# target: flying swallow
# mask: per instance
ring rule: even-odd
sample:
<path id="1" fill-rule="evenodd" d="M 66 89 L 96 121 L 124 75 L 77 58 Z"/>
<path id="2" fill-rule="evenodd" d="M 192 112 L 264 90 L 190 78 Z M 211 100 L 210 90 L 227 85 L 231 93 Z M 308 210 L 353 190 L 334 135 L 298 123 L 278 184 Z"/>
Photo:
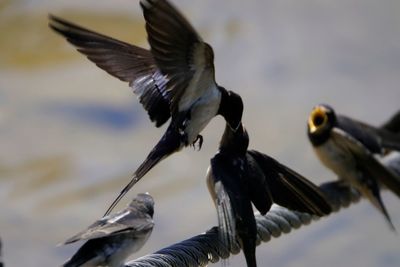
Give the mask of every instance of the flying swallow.
<path id="1" fill-rule="evenodd" d="M 252 203 L 262 215 L 266 214 L 273 203 L 295 210 L 321 216 L 331 213 L 331 207 L 318 187 L 299 174 L 270 157 L 255 150 L 248 150 L 249 137 L 245 128 L 241 124 L 236 132 L 227 125 L 220 143 L 219 150 L 211 160 L 210 166 L 207 172 L 207 186 L 216 206 L 218 218 L 220 239 L 230 248 L 234 245 L 237 237 L 243 250 L 248 267 L 256 267 L 256 246 L 257 228 L 253 210 Z"/>
<path id="2" fill-rule="evenodd" d="M 214 55 L 212 47 L 205 42 L 185 18 L 172 4 L 165 0 L 141 0 L 140 4 L 143 9 L 150 51 L 115 39 L 84 28 L 52 15 L 49 16 L 49 26 L 55 31 L 60 34 L 99 67 L 121 80 L 128 82 L 152 121 L 159 127 L 171 118 L 170 123 L 165 133 L 144 161 L 135 172 L 130 183 L 126 186 L 108 209 L 106 215 L 110 212 L 129 189 L 160 161 L 187 146 L 198 144 L 200 150 L 203 140 L 200 134 L 214 116 L 222 115 L 232 129 L 236 129 L 241 121 L 241 112 L 236 111 L 240 96 L 218 85 L 215 80 Z"/>
<path id="3" fill-rule="evenodd" d="M 79 249 L 72 258 L 62 265 L 66 267 L 85 266 L 85 267 L 96 266 L 105 266 L 118 267 L 123 266 L 124 261 L 133 253 L 139 250 L 145 243 L 151 234 L 154 224 L 152 217 L 154 212 L 154 202 L 152 197 L 148 194 L 138 194 L 136 198 L 123 210 L 114 214 L 106 216 L 94 223 L 85 230 L 70 238 L 62 244 L 68 244 L 83 240 L 88 240 Z"/>
<path id="4" fill-rule="evenodd" d="M 389 124 L 391 129 L 395 129 L 395 121 L 399 119 L 391 120 L 381 128 L 377 128 L 342 115 L 336 114 L 334 110 L 328 105 L 317 105 L 312 111 L 308 119 L 308 137 L 316 153 L 320 160 L 325 166 L 333 171 L 342 181 L 358 190 L 365 197 L 384 215 L 392 230 L 395 230 L 394 226 L 386 209 L 380 195 L 380 185 L 382 184 L 388 188 L 400 198 L 400 178 L 381 163 L 377 157 L 383 155 L 388 151 L 392 150 L 396 151 L 400 150 L 400 135 L 388 131 Z"/>

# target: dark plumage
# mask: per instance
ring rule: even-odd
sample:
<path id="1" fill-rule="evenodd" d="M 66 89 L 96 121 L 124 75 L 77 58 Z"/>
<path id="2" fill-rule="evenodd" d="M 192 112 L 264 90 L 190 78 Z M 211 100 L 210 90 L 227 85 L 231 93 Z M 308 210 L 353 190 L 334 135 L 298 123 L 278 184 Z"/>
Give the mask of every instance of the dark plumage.
<path id="1" fill-rule="evenodd" d="M 228 247 L 233 247 L 237 236 L 246 257 L 247 266 L 252 267 L 257 266 L 255 253 L 257 228 L 252 206 L 252 202 L 262 215 L 268 212 L 273 202 L 288 208 L 321 216 L 331 213 L 331 207 L 318 187 L 299 174 L 270 157 L 255 150 L 247 150 L 249 142 L 248 133 L 241 124 L 235 133 L 228 125 L 221 140 L 219 150 L 212 159 L 207 175 L 207 182 L 210 193 L 215 203 L 218 216 L 220 237 Z"/>
<path id="2" fill-rule="evenodd" d="M 316 153 L 323 164 L 337 174 L 341 180 L 359 190 L 385 217 L 393 230 L 394 228 L 389 215 L 381 199 L 379 187 L 382 184 L 389 188 L 395 194 L 400 197 L 400 177 L 393 173 L 382 164 L 374 155 L 383 155 L 389 150 L 400 150 L 400 135 L 394 133 L 387 130 L 398 128 L 399 120 L 395 117 L 381 128 L 376 128 L 367 124 L 357 121 L 348 117 L 336 114 L 332 108 L 326 105 L 318 105 L 313 109 L 308 120 L 308 136 L 313 146 Z"/>
<path id="3" fill-rule="evenodd" d="M 400 111 L 399 111 L 393 115 L 390 119 L 383 124 L 380 128 L 390 132 L 400 134 Z"/>
<path id="4" fill-rule="evenodd" d="M 129 82 L 129 85 L 137 96 L 140 102 L 148 113 L 151 120 L 158 127 L 164 124 L 170 117 L 169 102 L 169 94 L 166 86 L 167 80 L 166 76 L 161 73 L 156 64 L 153 56 L 150 51 L 134 45 L 126 43 L 82 27 L 50 14 L 49 19 L 49 27 L 67 39 L 67 41 L 77 47 L 78 51 L 86 56 L 100 68 L 104 70 L 108 73 L 124 82 Z"/>

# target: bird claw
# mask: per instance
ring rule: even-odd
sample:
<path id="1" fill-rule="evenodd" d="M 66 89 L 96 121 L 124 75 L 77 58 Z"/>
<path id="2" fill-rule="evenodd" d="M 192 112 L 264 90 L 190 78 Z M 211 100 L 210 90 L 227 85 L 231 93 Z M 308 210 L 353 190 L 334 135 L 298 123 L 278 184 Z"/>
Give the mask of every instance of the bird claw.
<path id="1" fill-rule="evenodd" d="M 202 135 L 198 135 L 195 140 L 191 145 L 193 146 L 193 149 L 196 149 L 196 142 L 198 145 L 198 151 L 200 151 L 202 147 L 203 142 L 203 138 Z"/>

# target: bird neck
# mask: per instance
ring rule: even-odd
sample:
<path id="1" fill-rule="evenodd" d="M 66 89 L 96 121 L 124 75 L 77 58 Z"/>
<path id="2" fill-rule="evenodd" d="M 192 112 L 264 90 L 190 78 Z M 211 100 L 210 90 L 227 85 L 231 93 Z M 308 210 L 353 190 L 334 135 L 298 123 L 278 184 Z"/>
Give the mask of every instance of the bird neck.
<path id="1" fill-rule="evenodd" d="M 329 139 L 330 132 L 329 131 L 325 131 L 320 133 L 310 133 L 309 129 L 307 132 L 308 133 L 308 137 L 312 145 L 315 147 L 322 145 Z"/>
<path id="2" fill-rule="evenodd" d="M 220 86 L 218 86 L 218 89 L 221 93 L 221 102 L 219 107 L 218 114 L 224 117 L 224 118 L 226 117 L 227 109 L 227 102 L 229 98 L 228 91 L 224 88 Z"/>
<path id="3" fill-rule="evenodd" d="M 241 97 L 237 94 L 231 91 L 227 91 L 224 87 L 218 86 L 218 88 L 221 93 L 221 100 L 218 112 L 219 115 L 223 116 L 225 120 L 229 125 L 232 129 L 236 130 L 239 126 L 241 123 L 242 116 L 243 112 L 243 103 Z"/>
<path id="4" fill-rule="evenodd" d="M 249 143 L 249 138 L 247 132 L 241 123 L 240 124 L 237 130 L 235 132 L 227 123 L 226 125 L 225 130 L 221 139 L 219 148 L 221 152 L 236 153 L 244 155 L 246 153 Z"/>

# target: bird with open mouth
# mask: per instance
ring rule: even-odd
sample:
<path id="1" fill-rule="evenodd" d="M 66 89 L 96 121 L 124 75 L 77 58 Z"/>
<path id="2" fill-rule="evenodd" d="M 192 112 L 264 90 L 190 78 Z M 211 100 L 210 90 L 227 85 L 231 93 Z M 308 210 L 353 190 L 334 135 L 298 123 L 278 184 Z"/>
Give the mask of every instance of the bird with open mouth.
<path id="1" fill-rule="evenodd" d="M 317 105 L 312 111 L 308 119 L 307 128 L 309 139 L 318 157 L 323 164 L 334 172 L 344 184 L 352 186 L 359 191 L 365 197 L 383 214 L 392 230 L 396 230 L 385 207 L 380 194 L 380 186 L 383 185 L 400 197 L 400 178 L 381 163 L 377 157 L 382 155 L 391 150 L 400 151 L 400 134 L 392 132 L 396 129 L 399 129 L 399 125 L 394 125 L 400 121 L 396 115 L 380 128 L 374 127 L 342 115 L 336 114 L 333 108 L 327 105 Z"/>
<path id="2" fill-rule="evenodd" d="M 256 247 L 257 227 L 252 206 L 252 202 L 259 212 L 264 215 L 270 210 L 271 205 L 275 203 L 289 209 L 320 216 L 328 215 L 332 209 L 325 197 L 318 187 L 296 172 L 268 156 L 255 150 L 248 150 L 249 138 L 246 130 L 241 123 L 238 129 L 234 131 L 227 125 L 220 143 L 219 150 L 211 160 L 210 166 L 207 172 L 207 183 L 209 191 L 216 207 L 219 225 L 219 237 L 230 250 L 236 246 L 237 239 L 243 250 L 248 267 L 256 267 Z"/>
<path id="3" fill-rule="evenodd" d="M 111 215 L 106 216 L 94 223 L 85 230 L 70 238 L 62 244 L 68 244 L 83 240 L 87 240 L 74 255 L 74 256 L 62 265 L 63 267 L 94 266 L 101 266 L 120 267 L 131 254 L 139 250 L 147 241 L 152 231 L 154 224 L 153 220 L 154 206 L 154 199 L 147 193 L 145 194 L 138 194 L 124 210 Z"/>
<path id="4" fill-rule="evenodd" d="M 52 15 L 49 16 L 49 26 L 55 31 L 63 36 L 90 60 L 105 71 L 123 81 L 129 82 L 130 87 L 137 96 L 153 122 L 158 128 L 171 118 L 170 123 L 165 133 L 143 162 L 134 173 L 131 181 L 121 192 L 106 212 L 107 215 L 135 183 L 139 180 L 161 160 L 189 145 L 195 146 L 197 142 L 200 150 L 204 139 L 200 134 L 214 116 L 222 115 L 233 130 L 237 128 L 241 120 L 241 113 L 237 111 L 237 104 L 240 98 L 237 94 L 218 85 L 215 80 L 214 59 L 213 49 L 200 36 L 185 18 L 172 4 L 165 0 L 140 0 L 146 24 L 150 51 L 89 30 Z"/>

